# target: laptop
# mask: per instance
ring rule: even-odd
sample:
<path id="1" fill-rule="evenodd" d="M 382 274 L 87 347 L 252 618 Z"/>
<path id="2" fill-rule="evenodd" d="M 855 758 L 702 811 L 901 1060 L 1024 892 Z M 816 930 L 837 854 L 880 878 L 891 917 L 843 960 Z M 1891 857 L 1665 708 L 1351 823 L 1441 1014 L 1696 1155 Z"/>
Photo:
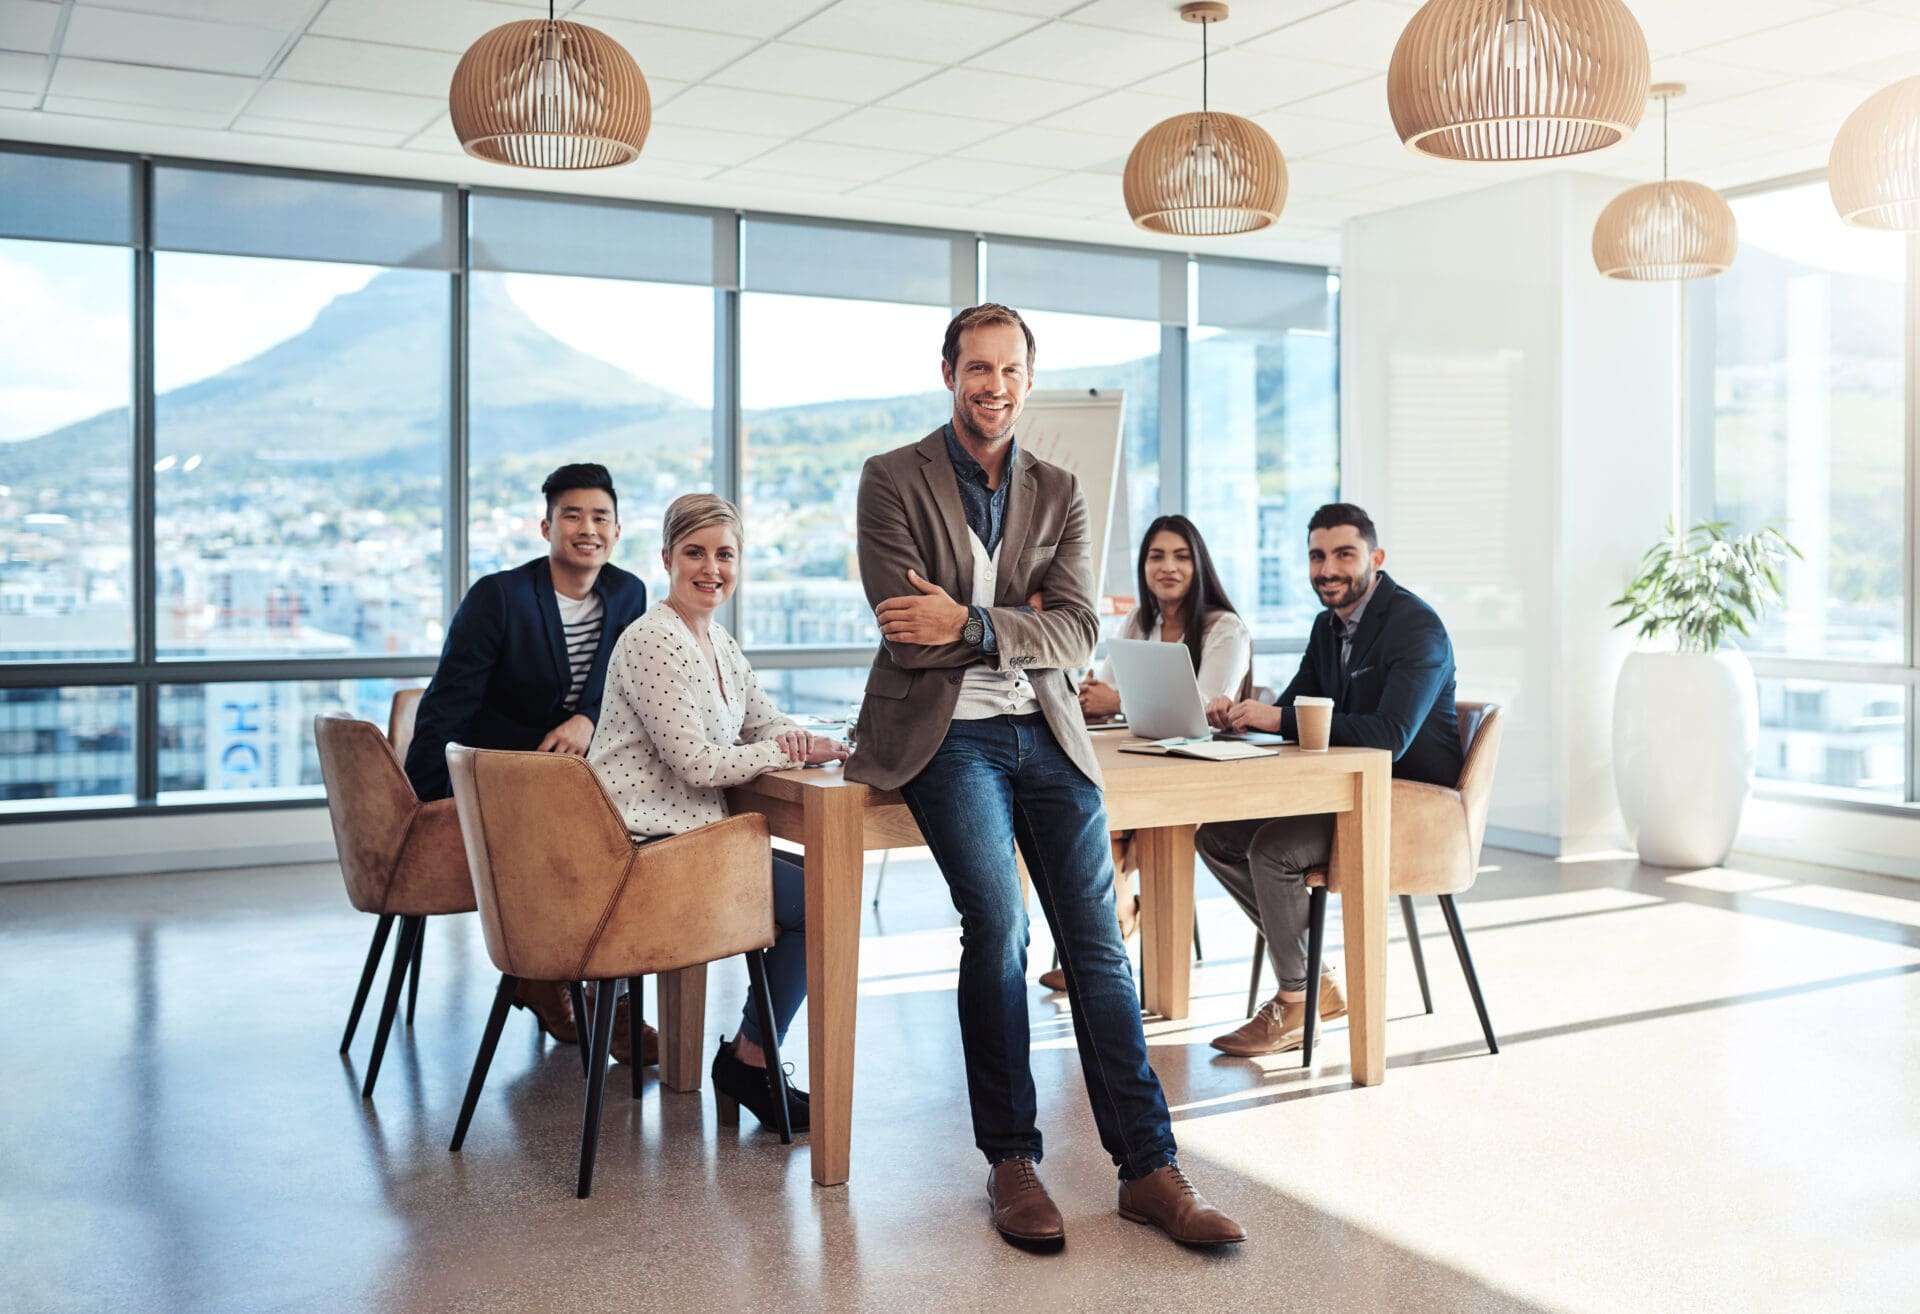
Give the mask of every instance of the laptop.
<path id="1" fill-rule="evenodd" d="M 1123 714 L 1133 735 L 1149 739 L 1208 739 L 1213 735 L 1186 644 L 1115 638 L 1108 645 Z"/>

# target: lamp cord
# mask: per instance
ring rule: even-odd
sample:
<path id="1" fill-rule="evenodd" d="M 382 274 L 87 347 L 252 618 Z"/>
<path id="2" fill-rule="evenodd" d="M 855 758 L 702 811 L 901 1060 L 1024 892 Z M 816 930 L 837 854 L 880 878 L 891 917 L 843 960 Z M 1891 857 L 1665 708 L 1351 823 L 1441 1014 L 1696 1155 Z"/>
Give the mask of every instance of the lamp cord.
<path id="1" fill-rule="evenodd" d="M 1209 113 L 1208 84 L 1208 31 L 1211 25 L 1207 22 L 1202 22 L 1203 48 L 1203 115 Z"/>
<path id="2" fill-rule="evenodd" d="M 1669 114 L 1671 97 L 1662 97 L 1663 119 L 1663 182 L 1669 181 L 1670 173 L 1670 119 Z"/>

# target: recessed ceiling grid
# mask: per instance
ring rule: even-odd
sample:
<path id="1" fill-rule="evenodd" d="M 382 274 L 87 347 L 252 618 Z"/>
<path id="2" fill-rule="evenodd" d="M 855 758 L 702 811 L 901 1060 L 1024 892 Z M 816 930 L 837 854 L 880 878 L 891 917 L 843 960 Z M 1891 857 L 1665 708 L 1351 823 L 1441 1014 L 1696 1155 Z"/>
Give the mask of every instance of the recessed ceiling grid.
<path id="1" fill-rule="evenodd" d="M 0 136 L 217 157 L 223 140 L 287 164 L 578 189 L 696 203 L 815 212 L 1157 245 L 1127 224 L 1119 181 L 1131 143 L 1156 121 L 1198 106 L 1200 72 L 1198 30 L 1178 21 L 1178 0 L 566 0 L 557 11 L 610 33 L 633 53 L 653 85 L 655 127 L 639 164 L 582 185 L 490 168 L 462 156 L 445 117 L 445 88 L 461 51 L 485 30 L 545 8 L 502 0 L 0 0 Z M 1548 165 L 1453 165 L 1408 153 L 1391 133 L 1383 80 L 1394 42 L 1418 0 L 1239 0 L 1228 23 L 1213 30 L 1212 103 L 1258 121 L 1276 137 L 1293 173 L 1290 200 L 1276 229 L 1219 245 L 1244 254 L 1337 255 L 1338 227 L 1346 218 L 1472 188 Z M 1629 0 L 1654 52 L 1654 79 L 1686 81 L 1690 96 L 1674 113 L 1675 171 L 1721 187 L 1818 168 L 1843 117 L 1874 88 L 1920 69 L 1920 0 Z M 1658 132 L 1646 132 L 1570 166 L 1637 179 L 1658 176 Z"/>

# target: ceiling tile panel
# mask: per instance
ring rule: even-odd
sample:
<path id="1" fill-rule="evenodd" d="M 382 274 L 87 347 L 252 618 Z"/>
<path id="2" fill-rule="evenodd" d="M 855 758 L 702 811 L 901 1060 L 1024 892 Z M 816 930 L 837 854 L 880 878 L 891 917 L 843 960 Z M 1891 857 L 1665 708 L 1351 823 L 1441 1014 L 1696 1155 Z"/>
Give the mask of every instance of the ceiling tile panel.
<path id="1" fill-rule="evenodd" d="M 410 133 L 359 128 L 335 124 L 326 124 L 278 119 L 245 113 L 233 122 L 232 132 L 249 134 L 395 148 L 409 139 Z"/>
<path id="2" fill-rule="evenodd" d="M 299 30 L 313 15 L 318 5 L 316 0 L 78 0 L 78 8 L 97 6 L 118 10 L 144 12 L 178 18 L 264 27 L 286 32 Z"/>
<path id="3" fill-rule="evenodd" d="M 853 183 L 872 182 L 903 171 L 925 161 L 928 157 L 906 153 L 812 141 L 796 141 L 783 144 L 750 162 L 748 168 L 813 175 L 825 179 L 838 179 Z"/>
<path id="4" fill-rule="evenodd" d="M 698 84 L 681 93 L 656 111 L 657 120 L 730 131 L 753 133 L 784 138 L 802 133 L 848 111 L 845 103 Z"/>
<path id="5" fill-rule="evenodd" d="M 1244 43 L 1242 48 L 1261 53 L 1371 70 L 1385 69 L 1400 35 L 1412 15 L 1408 8 L 1378 0 L 1354 0 L 1287 24 L 1270 33 Z"/>
<path id="6" fill-rule="evenodd" d="M 1040 126 L 1076 131 L 1122 135 L 1134 140 L 1163 120 L 1199 107 L 1182 98 L 1148 95 L 1133 91 L 1119 91 L 1097 97 L 1040 120 Z"/>
<path id="7" fill-rule="evenodd" d="M 841 0 L 784 34 L 785 40 L 834 49 L 956 64 L 1032 30 L 1039 20 L 1029 16 L 933 0 Z"/>
<path id="8" fill-rule="evenodd" d="M 835 51 L 780 42 L 765 44 L 710 77 L 713 85 L 845 101 L 860 104 L 876 100 L 940 71 L 940 66 L 882 56 Z"/>
<path id="9" fill-rule="evenodd" d="M 0 50 L 45 54 L 51 52 L 60 12 L 60 5 L 39 0 L 0 0 Z"/>
<path id="10" fill-rule="evenodd" d="M 950 69 L 888 98 L 886 103 L 894 107 L 983 118 L 1012 123 L 1024 122 L 1057 112 L 1097 94 L 1086 86 L 970 69 Z"/>
<path id="11" fill-rule="evenodd" d="M 45 87 L 50 60 L 42 55 L 5 51 L 0 51 L 0 90 L 37 94 Z"/>
<path id="12" fill-rule="evenodd" d="M 264 74 L 291 34 L 270 29 L 200 21 L 92 7 L 77 7 L 72 13 L 62 45 L 62 54 L 68 56 L 258 77 Z"/>
<path id="13" fill-rule="evenodd" d="M 1043 127 L 1021 127 L 973 144 L 955 153 L 962 157 L 1032 164 L 1061 169 L 1083 169 L 1103 164 L 1118 156 L 1123 157 L 1131 150 L 1132 142 L 1130 138 L 1069 132 Z"/>
<path id="14" fill-rule="evenodd" d="M 1820 0 L 1668 0 L 1650 5 L 1643 0 L 1631 7 L 1647 38 L 1650 50 L 1655 57 L 1692 50 L 1722 42 L 1731 38 L 1833 11 L 1833 6 Z"/>
<path id="15" fill-rule="evenodd" d="M 472 0 L 405 0 L 405 4 L 384 0 L 328 0 L 308 30 L 318 34 L 461 53 L 486 32 L 506 22 L 539 16 L 533 6 L 507 6 Z"/>
<path id="16" fill-rule="evenodd" d="M 864 107 L 815 129 L 809 136 L 823 141 L 934 154 L 945 153 L 1007 131 L 1005 123 L 882 107 Z"/>
<path id="17" fill-rule="evenodd" d="M 230 114 L 170 106 L 141 106 L 136 116 L 140 122 L 215 131 L 223 130 L 231 118 Z M 49 95 L 44 106 L 45 113 L 99 119 L 124 120 L 130 117 L 126 103 L 67 96 Z"/>
<path id="18" fill-rule="evenodd" d="M 280 77 L 299 81 L 373 90 L 445 95 L 459 57 L 449 52 L 309 35 L 300 39 L 276 73 Z"/>
<path id="19" fill-rule="evenodd" d="M 990 197 L 1025 188 L 1055 175 L 1056 171 L 1037 167 L 993 161 L 979 161 L 945 158 L 930 161 L 892 176 L 891 181 L 902 186 L 969 192 L 978 197 Z"/>
<path id="20" fill-rule="evenodd" d="M 213 113 L 237 114 L 258 84 L 254 79 L 200 72 L 145 67 L 62 57 L 56 65 L 51 86 L 52 93 L 72 97 Z"/>
<path id="21" fill-rule="evenodd" d="M 1825 12 L 1819 16 L 1716 44 L 1697 52 L 1718 62 L 1795 76 L 1821 75 L 1859 64 L 1866 57 L 1920 51 L 1920 22 L 1851 8 Z"/>
<path id="22" fill-rule="evenodd" d="M 1238 114 L 1250 115 L 1353 83 L 1365 75 L 1362 71 L 1305 60 L 1231 49 L 1212 57 L 1208 71 L 1209 101 L 1214 108 Z M 1132 90 L 1186 99 L 1195 111 L 1201 107 L 1201 69 L 1197 60 L 1192 66 L 1141 82 Z"/>
<path id="23" fill-rule="evenodd" d="M 764 153 L 783 139 L 776 136 L 719 131 L 678 123 L 655 121 L 643 149 L 643 158 L 658 158 L 690 163 L 704 163 L 716 166 L 729 166 L 742 163 Z"/>
<path id="24" fill-rule="evenodd" d="M 589 24 L 620 43 L 649 78 L 657 76 L 690 83 L 712 74 L 754 48 L 754 38 L 651 24 L 598 20 Z"/>
<path id="25" fill-rule="evenodd" d="M 1364 80 L 1333 91 L 1311 96 L 1277 107 L 1291 113 L 1312 118 L 1319 118 L 1369 127 L 1381 132 L 1394 131 L 1386 100 L 1386 78 L 1382 76 Z"/>
<path id="26" fill-rule="evenodd" d="M 428 125 L 447 108 L 444 97 L 412 96 L 294 82 L 275 79 L 264 83 L 248 107 L 249 112 L 272 118 L 335 124 L 376 130 L 415 133 Z"/>
<path id="27" fill-rule="evenodd" d="M 1117 88 L 1189 63 L 1198 64 L 1201 43 L 1151 37 L 1063 22 L 1046 25 L 1015 40 L 1001 44 L 971 58 L 969 66 L 1001 72 L 1079 82 L 1105 88 Z"/>
<path id="28" fill-rule="evenodd" d="M 593 25 L 597 16 L 759 38 L 783 34 L 791 27 L 827 6 L 831 0 L 586 0 L 577 7 L 577 20 Z"/>

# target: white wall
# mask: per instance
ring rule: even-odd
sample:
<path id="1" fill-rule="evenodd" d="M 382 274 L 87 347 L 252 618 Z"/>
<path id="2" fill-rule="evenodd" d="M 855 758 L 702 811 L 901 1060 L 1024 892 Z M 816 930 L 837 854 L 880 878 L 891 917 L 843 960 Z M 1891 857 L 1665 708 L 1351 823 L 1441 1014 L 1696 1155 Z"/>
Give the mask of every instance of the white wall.
<path id="1" fill-rule="evenodd" d="M 1563 172 L 1529 177 L 1348 223 L 1343 264 L 1343 441 L 1347 489 L 1380 523 L 1391 574 L 1437 607 L 1456 645 L 1460 697 L 1501 702 L 1509 716 L 1491 822 L 1499 839 L 1552 853 L 1614 845 L 1624 838 L 1611 785 L 1610 737 L 1612 685 L 1628 641 L 1612 631 L 1608 606 L 1666 520 L 1673 478 L 1673 366 L 1677 345 L 1670 290 L 1612 283 L 1594 271 L 1588 247 L 1593 220 L 1620 184 Z"/>

